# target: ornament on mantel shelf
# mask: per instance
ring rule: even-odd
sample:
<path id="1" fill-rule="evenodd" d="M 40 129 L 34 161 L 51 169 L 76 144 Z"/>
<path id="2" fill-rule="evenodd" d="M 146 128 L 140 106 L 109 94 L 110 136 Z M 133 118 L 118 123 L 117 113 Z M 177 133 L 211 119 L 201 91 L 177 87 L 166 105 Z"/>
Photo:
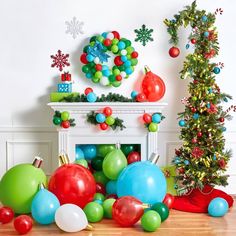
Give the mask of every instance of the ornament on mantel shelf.
<path id="1" fill-rule="evenodd" d="M 158 125 L 165 117 L 160 113 L 153 113 L 152 115 L 147 113 L 144 113 L 142 117 L 143 120 L 146 128 L 147 128 L 149 132 L 157 132 L 158 130 Z"/>
<path id="2" fill-rule="evenodd" d="M 143 24 L 140 29 L 135 29 L 134 31 L 136 34 L 135 42 L 140 42 L 143 46 L 147 46 L 145 45 L 150 41 L 154 41 L 154 39 L 152 37 L 153 29 L 148 29 L 145 24 Z"/>
<path id="3" fill-rule="evenodd" d="M 73 17 L 71 21 L 66 21 L 65 23 L 67 28 L 65 32 L 67 34 L 71 34 L 74 40 L 77 36 L 81 34 L 84 34 L 83 28 L 84 24 L 85 23 L 76 19 L 78 18 L 74 17 Z"/>
<path id="4" fill-rule="evenodd" d="M 52 60 L 53 58 L 53 64 L 52 62 L 51 67 L 56 67 L 60 70 L 58 71 L 62 71 L 64 67 L 69 66 L 70 66 L 70 63 L 68 62 L 69 54 L 64 54 L 60 51 L 62 50 L 58 50 L 57 54 L 53 55 L 51 55 Z"/>
<path id="5" fill-rule="evenodd" d="M 55 111 L 55 113 L 53 117 L 53 121 L 54 125 L 60 125 L 62 128 L 67 129 L 67 128 L 76 126 L 75 122 L 74 122 L 75 120 L 74 119 L 70 119 L 70 113 L 66 111 L 61 112 L 59 111 Z"/>

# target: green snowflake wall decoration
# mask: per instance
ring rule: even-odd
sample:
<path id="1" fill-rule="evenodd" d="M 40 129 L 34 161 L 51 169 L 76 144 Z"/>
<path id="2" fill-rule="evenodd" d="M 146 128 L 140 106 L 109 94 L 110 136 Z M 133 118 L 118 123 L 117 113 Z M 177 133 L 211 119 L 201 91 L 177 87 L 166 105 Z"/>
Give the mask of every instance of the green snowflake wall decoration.
<path id="1" fill-rule="evenodd" d="M 137 34 L 136 35 L 135 41 L 138 42 L 138 41 L 142 43 L 143 46 L 146 46 L 147 42 L 151 41 L 155 41 L 154 40 L 152 37 L 153 29 L 149 29 L 145 27 L 147 26 L 143 24 L 141 28 L 140 29 L 136 29 L 133 31 Z"/>

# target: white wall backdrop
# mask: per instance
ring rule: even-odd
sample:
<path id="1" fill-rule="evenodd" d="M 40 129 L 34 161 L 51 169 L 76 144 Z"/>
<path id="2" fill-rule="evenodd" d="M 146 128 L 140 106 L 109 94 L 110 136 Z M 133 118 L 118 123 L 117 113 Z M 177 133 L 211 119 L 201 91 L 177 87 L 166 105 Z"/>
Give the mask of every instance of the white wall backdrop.
<path id="1" fill-rule="evenodd" d="M 168 107 L 165 111 L 166 120 L 162 124 L 159 134 L 160 140 L 160 152 L 163 160 L 161 164 L 165 163 L 165 159 L 170 160 L 174 154 L 174 149 L 179 143 L 178 137 L 179 131 L 176 118 L 179 111 L 183 110 L 184 106 L 180 103 L 180 99 L 185 96 L 188 82 L 178 79 L 178 73 L 181 69 L 184 58 L 188 52 L 185 48 L 188 32 L 181 30 L 181 39 L 180 44 L 181 56 L 176 59 L 171 59 L 168 55 L 169 44 L 165 26 L 162 21 L 166 18 L 170 18 L 184 6 L 190 4 L 192 0 L 127 0 L 111 1 L 107 0 L 93 1 L 71 0 L 11 0 L 5 1 L 1 0 L 0 5 L 0 62 L 1 74 L 0 79 L 1 83 L 0 104 L 1 109 L 0 116 L 0 176 L 11 166 L 17 163 L 31 160 L 33 155 L 40 153 L 45 159 L 44 169 L 49 173 L 56 166 L 57 150 L 57 140 L 56 131 L 51 122 L 52 113 L 47 106 L 50 92 L 56 91 L 56 85 L 59 81 L 58 70 L 50 67 L 51 63 L 50 55 L 56 53 L 58 49 L 70 54 L 72 76 L 77 85 L 76 89 L 81 92 L 88 86 L 94 86 L 80 72 L 81 66 L 79 59 L 82 49 L 87 43 L 89 38 L 94 34 L 112 30 L 118 30 L 122 36 L 132 40 L 134 47 L 139 53 L 139 63 L 134 73 L 128 80 L 124 81 L 119 89 L 105 89 L 94 85 L 97 94 L 112 92 L 118 92 L 128 96 L 133 89 L 135 82 L 141 77 L 144 65 L 148 65 L 157 74 L 162 77 L 165 82 L 167 90 L 165 96 L 161 101 L 169 103 Z M 225 67 L 217 78 L 218 83 L 222 90 L 234 96 L 234 100 L 226 105 L 236 104 L 235 78 L 235 56 L 236 46 L 234 42 L 236 31 L 233 20 L 235 15 L 236 1 L 230 0 L 198 0 L 199 8 L 203 8 L 213 12 L 220 7 L 224 9 L 223 15 L 217 17 L 217 23 L 221 48 L 220 56 L 215 61 L 225 62 Z M 226 191 L 236 193 L 236 165 L 234 165 L 236 157 L 236 118 L 227 125 L 227 131 L 225 135 L 227 139 L 227 147 L 234 149 L 234 156 L 231 161 L 229 169 L 230 179 L 230 184 Z M 148 28 L 154 29 L 153 37 L 154 41 L 149 43 L 144 47 L 139 43 L 134 41 L 135 36 L 134 29 L 140 28 L 142 24 L 146 24 Z M 65 21 L 70 21 L 75 16 L 79 20 L 84 22 L 84 33 L 75 39 L 65 33 L 66 29 Z"/>

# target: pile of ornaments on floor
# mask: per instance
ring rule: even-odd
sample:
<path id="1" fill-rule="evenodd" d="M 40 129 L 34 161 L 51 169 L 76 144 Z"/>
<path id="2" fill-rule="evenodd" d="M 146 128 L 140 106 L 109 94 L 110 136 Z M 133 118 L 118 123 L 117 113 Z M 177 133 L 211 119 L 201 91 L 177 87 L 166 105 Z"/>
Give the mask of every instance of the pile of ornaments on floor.
<path id="1" fill-rule="evenodd" d="M 76 232 L 86 229 L 96 229 L 96 225 L 92 226 L 88 223 L 95 223 L 100 221 L 104 218 L 112 219 L 119 225 L 123 227 L 131 227 L 141 219 L 141 225 L 144 231 L 151 232 L 155 231 L 160 227 L 161 223 L 167 219 L 174 202 L 174 196 L 166 193 L 166 180 L 161 170 L 157 167 L 158 155 L 154 154 L 148 161 L 141 161 L 140 146 L 128 144 L 122 145 L 103 145 L 76 145 L 76 159 L 73 164 L 69 164 L 69 157 L 65 154 L 59 156 L 61 165 L 52 175 L 47 185 L 47 179 L 45 174 L 40 167 L 42 163 L 42 159 L 38 157 L 34 159 L 33 164 L 19 164 L 8 170 L 2 178 L 0 184 L 0 200 L 4 207 L 0 208 L 0 222 L 3 224 L 11 222 L 15 214 L 18 215 L 14 220 L 14 227 L 19 234 L 26 234 L 32 229 L 33 221 L 42 225 L 48 225 L 54 223 L 62 230 L 66 232 Z M 228 208 L 222 202 L 214 203 L 210 203 L 213 216 L 222 216 L 227 212 Z M 45 186 L 49 186 L 47 190 Z"/>

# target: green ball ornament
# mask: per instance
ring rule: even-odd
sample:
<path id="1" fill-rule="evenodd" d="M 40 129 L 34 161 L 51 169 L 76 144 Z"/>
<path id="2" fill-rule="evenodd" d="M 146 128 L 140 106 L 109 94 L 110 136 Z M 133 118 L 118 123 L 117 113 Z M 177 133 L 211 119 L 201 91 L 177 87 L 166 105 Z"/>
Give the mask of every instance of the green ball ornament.
<path id="1" fill-rule="evenodd" d="M 130 54 L 134 51 L 134 48 L 132 46 L 128 46 L 126 49 L 127 53 Z"/>
<path id="2" fill-rule="evenodd" d="M 158 129 L 158 124 L 157 124 L 153 122 L 151 122 L 148 127 L 149 131 L 152 132 L 156 132 Z"/>
<path id="3" fill-rule="evenodd" d="M 109 77 L 109 81 L 112 82 L 116 81 L 116 79 L 114 75 L 110 75 Z"/>
<path id="4" fill-rule="evenodd" d="M 110 219 L 112 218 L 112 207 L 114 203 L 116 200 L 112 198 L 108 199 L 107 199 L 103 202 L 102 206 L 103 206 L 104 213 L 104 217 Z"/>
<path id="5" fill-rule="evenodd" d="M 131 45 L 131 41 L 129 40 L 124 40 L 126 47 L 132 46 Z"/>
<path id="6" fill-rule="evenodd" d="M 197 97 L 193 96 L 195 97 L 192 97 L 193 102 L 194 101 L 197 101 Z"/>
<path id="7" fill-rule="evenodd" d="M 116 76 L 120 74 L 120 70 L 119 69 L 115 69 L 114 71 L 113 69 L 113 74 Z"/>
<path id="8" fill-rule="evenodd" d="M 110 126 L 114 124 L 115 123 L 115 119 L 111 116 L 108 116 L 105 121 L 105 123 L 109 125 Z"/>
<path id="9" fill-rule="evenodd" d="M 74 163 L 77 164 L 84 166 L 86 168 L 88 168 L 88 162 L 84 159 L 78 159 L 77 161 L 76 159 Z"/>
<path id="10" fill-rule="evenodd" d="M 115 81 L 112 83 L 113 87 L 119 87 L 121 84 L 121 82 L 119 81 Z"/>
<path id="11" fill-rule="evenodd" d="M 152 205 L 151 210 L 153 210 L 157 212 L 160 216 L 161 218 L 161 222 L 163 222 L 168 218 L 169 214 L 169 209 L 164 203 L 158 202 L 159 203 L 154 203 L 156 204 Z"/>
<path id="12" fill-rule="evenodd" d="M 88 65 L 84 65 L 83 67 L 82 65 L 82 70 L 84 73 L 88 73 L 90 71 L 90 67 Z"/>
<path id="13" fill-rule="evenodd" d="M 100 79 L 102 78 L 102 72 L 101 71 L 97 71 L 95 74 L 95 78 Z"/>
<path id="14" fill-rule="evenodd" d="M 117 147 L 116 149 L 106 155 L 103 162 L 103 171 L 106 176 L 110 179 L 112 180 L 116 180 L 121 172 L 127 165 L 127 160 L 125 156 L 121 150 Z"/>
<path id="15" fill-rule="evenodd" d="M 87 53 L 89 46 L 90 45 L 88 45 L 84 47 L 83 50 L 84 53 Z"/>
<path id="16" fill-rule="evenodd" d="M 94 196 L 94 200 L 98 200 L 103 201 L 105 200 L 105 196 L 104 195 L 100 193 L 96 193 Z"/>
<path id="17" fill-rule="evenodd" d="M 104 37 L 100 35 L 97 37 L 97 39 L 98 41 L 102 43 L 103 43 L 104 39 Z"/>
<path id="18" fill-rule="evenodd" d="M 92 159 L 91 164 L 93 169 L 97 171 L 101 171 L 102 170 L 102 166 L 103 160 L 104 158 L 100 156 L 97 157 Z"/>
<path id="19" fill-rule="evenodd" d="M 117 53 L 119 50 L 117 45 L 112 45 L 111 50 L 113 53 Z"/>
<path id="20" fill-rule="evenodd" d="M 136 66 L 138 64 L 138 60 L 135 58 L 133 59 L 131 59 L 131 64 L 132 66 Z"/>
<path id="21" fill-rule="evenodd" d="M 90 43 L 93 42 L 95 42 L 97 38 L 98 37 L 94 36 L 90 38 Z"/>
<path id="22" fill-rule="evenodd" d="M 101 144 L 97 146 L 97 155 L 103 157 L 103 158 L 110 152 L 114 150 L 115 150 L 115 145 L 111 144 Z"/>
<path id="23" fill-rule="evenodd" d="M 94 78 L 91 80 L 95 83 L 98 83 L 100 79 L 98 78 Z"/>
<path id="24" fill-rule="evenodd" d="M 114 45 L 118 44 L 119 40 L 117 38 L 113 38 L 115 39 L 112 39 L 112 45 Z"/>
<path id="25" fill-rule="evenodd" d="M 86 216 L 88 220 L 88 221 L 93 223 L 98 222 L 102 220 L 103 216 L 104 213 L 103 208 L 99 203 L 95 202 L 91 202 L 89 203 L 85 206 L 83 210 L 86 215 Z"/>
<path id="26" fill-rule="evenodd" d="M 31 204 L 33 199 L 35 195 L 39 190 L 39 186 L 42 182 L 46 187 L 46 175 L 40 167 L 39 163 L 37 158 L 32 164 L 20 164 L 13 167 L 5 173 L 1 180 L 0 185 L 0 200 L 3 205 L 7 206 L 12 208 L 15 213 L 20 214 L 27 214 L 31 212 Z"/>
<path id="27" fill-rule="evenodd" d="M 96 171 L 93 175 L 95 179 L 96 183 L 101 183 L 105 186 L 109 180 L 104 174 L 103 171 Z"/>
<path id="28" fill-rule="evenodd" d="M 64 121 L 69 120 L 70 116 L 69 112 L 65 111 L 61 113 L 61 117 L 62 121 Z"/>
<path id="29" fill-rule="evenodd" d="M 135 145 L 129 144 L 122 144 L 121 147 L 121 149 L 125 156 L 128 156 L 130 152 L 136 151 L 135 150 Z"/>
<path id="30" fill-rule="evenodd" d="M 148 232 L 153 232 L 155 231 L 160 227 L 161 223 L 161 218 L 159 214 L 155 211 L 154 210 L 150 210 L 146 212 L 145 212 L 141 219 L 141 225 L 144 230 Z"/>
<path id="31" fill-rule="evenodd" d="M 63 120 L 59 117 L 54 117 L 53 119 L 53 123 L 56 125 L 60 125 L 62 121 Z"/>

